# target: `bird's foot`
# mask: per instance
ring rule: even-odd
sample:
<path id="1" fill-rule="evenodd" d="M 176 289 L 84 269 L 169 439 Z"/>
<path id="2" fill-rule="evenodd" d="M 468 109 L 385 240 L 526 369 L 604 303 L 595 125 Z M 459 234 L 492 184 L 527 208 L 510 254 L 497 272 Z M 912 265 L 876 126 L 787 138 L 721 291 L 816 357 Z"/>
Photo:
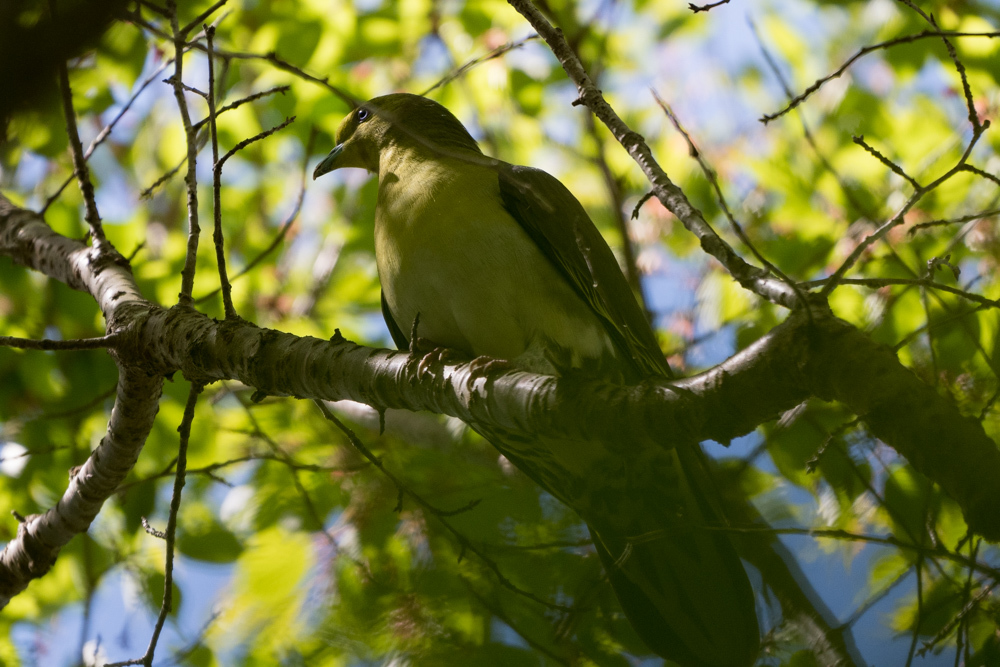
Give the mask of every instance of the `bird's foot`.
<path id="1" fill-rule="evenodd" d="M 433 351 L 442 347 L 429 340 L 418 335 L 418 331 L 420 320 L 420 313 L 417 312 L 411 325 L 409 341 L 409 352 L 414 355 L 425 354 Z"/>
<path id="2" fill-rule="evenodd" d="M 417 356 L 425 355 L 443 348 L 444 347 L 429 339 L 415 336 L 411 336 L 409 343 L 409 351 L 412 355 Z"/>
<path id="3" fill-rule="evenodd" d="M 467 357 L 458 351 L 439 344 L 429 339 L 420 337 L 417 333 L 421 314 L 417 313 L 412 323 L 409 341 L 409 350 L 411 355 L 420 357 L 417 367 L 417 377 L 422 378 L 429 374 L 433 376 L 431 367 L 436 364 L 456 363 L 467 360 Z"/>
<path id="4" fill-rule="evenodd" d="M 441 346 L 433 346 L 433 347 L 421 349 L 427 350 L 420 359 L 417 366 L 417 377 L 423 377 L 428 374 L 433 375 L 431 368 L 436 364 L 445 364 L 463 361 L 467 358 L 459 352 L 453 349 Z"/>
<path id="5" fill-rule="evenodd" d="M 486 356 L 478 356 L 468 363 L 469 375 L 469 381 L 473 383 L 476 379 L 483 378 L 487 378 L 491 375 L 515 369 L 516 368 L 510 361 Z"/>

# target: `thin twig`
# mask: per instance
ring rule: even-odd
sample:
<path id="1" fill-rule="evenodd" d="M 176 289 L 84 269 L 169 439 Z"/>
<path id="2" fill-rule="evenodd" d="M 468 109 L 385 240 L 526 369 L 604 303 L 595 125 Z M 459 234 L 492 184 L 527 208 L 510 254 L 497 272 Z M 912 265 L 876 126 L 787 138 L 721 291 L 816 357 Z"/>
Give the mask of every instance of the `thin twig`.
<path id="1" fill-rule="evenodd" d="M 1000 177 L 968 164 L 963 164 L 960 170 L 969 172 L 978 175 L 991 181 L 997 185 L 1000 185 Z M 984 121 L 982 126 L 988 126 L 988 121 Z"/>
<path id="2" fill-rule="evenodd" d="M 213 173 L 213 187 L 215 211 L 215 230 L 214 239 L 220 278 L 220 287 L 222 292 L 225 311 L 227 319 L 238 317 L 231 296 L 232 287 L 226 273 L 226 269 L 224 249 L 224 241 L 221 224 L 221 173 L 225 162 L 239 151 L 252 143 L 265 138 L 284 128 L 296 120 L 293 116 L 276 126 L 240 142 L 221 158 L 217 157 L 218 151 L 216 134 L 214 130 L 214 121 L 212 125 L 213 155 L 214 164 Z"/>
<path id="3" fill-rule="evenodd" d="M 939 377 L 939 371 L 938 356 L 934 341 L 934 331 L 928 327 L 926 334 L 927 349 L 929 350 L 931 365 L 932 377 L 935 378 Z M 930 321 L 932 318 L 931 309 L 928 297 L 928 290 L 927 286 L 922 285 L 918 288 L 922 307 L 924 311 L 925 321 Z M 928 271 L 926 278 L 929 280 L 933 278 L 933 271 Z"/>
<path id="4" fill-rule="evenodd" d="M 263 60 L 302 79 L 322 86 L 326 88 L 339 98 L 352 110 L 358 106 L 362 101 L 338 87 L 330 83 L 327 77 L 317 77 L 308 73 L 285 60 L 272 51 L 267 54 L 261 54 L 225 51 L 216 51 L 220 56 L 229 59 L 240 59 Z"/>
<path id="5" fill-rule="evenodd" d="M 986 402 L 978 415 L 978 420 L 982 422 L 1000 397 L 1000 385 Z"/>
<path id="6" fill-rule="evenodd" d="M 216 118 L 227 112 L 237 108 L 248 102 L 254 101 L 268 95 L 286 92 L 291 87 L 282 85 L 257 93 L 251 94 L 216 111 Z M 155 190 L 175 175 L 186 162 L 187 157 L 183 157 L 176 166 L 158 178 L 155 182 L 140 193 L 140 198 L 145 199 L 149 198 Z M 197 138 L 196 145 L 198 151 L 208 142 L 208 133 L 203 131 L 205 124 L 209 121 L 207 117 L 193 124 Z"/>
<path id="7" fill-rule="evenodd" d="M 238 152 L 250 144 L 265 138 L 283 129 L 296 120 L 295 116 L 287 118 L 277 126 L 261 132 L 247 139 L 241 141 L 216 162 L 215 169 L 221 172 L 221 169 L 225 162 Z"/>
<path id="8" fill-rule="evenodd" d="M 628 221 L 623 213 L 624 201 L 621 185 L 612 171 L 607 159 L 603 142 L 598 134 L 593 115 L 587 114 L 587 128 L 596 146 L 596 155 L 594 159 L 602 175 L 612 206 L 612 212 L 617 227 L 622 238 L 622 251 L 626 278 L 632 290 L 637 296 L 641 308 L 648 320 L 652 321 L 652 314 L 648 307 L 642 287 L 641 278 L 631 237 Z"/>
<path id="9" fill-rule="evenodd" d="M 923 617 L 924 610 L 923 589 L 923 557 L 918 555 L 915 567 L 917 602 L 917 616 L 912 628 L 910 645 L 908 651 L 905 667 L 911 667 L 915 653 L 916 647 L 920 632 L 919 632 Z"/>
<path id="10" fill-rule="evenodd" d="M 797 116 L 801 125 L 804 139 L 812 150 L 821 166 L 836 180 L 845 199 L 859 215 L 870 219 L 876 217 L 866 203 L 860 200 L 851 185 L 834 166 L 826 155 L 821 150 L 803 113 L 798 112 Z M 761 52 L 766 64 L 780 85 L 786 96 L 790 99 L 794 96 L 792 89 L 775 57 L 767 47 L 754 21 L 748 18 L 748 24 Z M 805 258 L 805 266 L 813 263 L 826 253 L 825 249 L 819 248 L 812 254 L 815 256 Z"/>
<path id="11" fill-rule="evenodd" d="M 85 204 L 85 220 L 89 226 L 95 247 L 103 249 L 107 244 L 96 203 L 93 184 L 90 177 L 77 127 L 67 67 L 65 61 L 60 60 L 58 68 L 58 75 L 67 132 L 74 169 Z M 50 5 L 54 8 L 54 0 L 50 0 Z"/>
<path id="12" fill-rule="evenodd" d="M 79 350 L 112 348 L 117 344 L 120 336 L 117 332 L 100 337 L 80 339 L 59 340 L 45 339 L 29 339 L 6 336 L 0 336 L 0 346 L 34 350 Z"/>
<path id="13" fill-rule="evenodd" d="M 172 650 L 172 660 L 171 665 L 176 665 L 189 664 L 187 658 L 204 645 L 205 637 L 211 627 L 223 612 L 222 607 L 216 607 L 210 616 L 201 627 L 195 638 L 190 641 L 187 646 L 177 649 Z"/>
<path id="14" fill-rule="evenodd" d="M 978 331 L 973 332 L 963 314 L 957 320 L 966 332 L 978 352 L 986 361 L 988 368 L 995 368 L 991 355 L 987 352 L 982 343 Z M 887 243 L 892 257 L 913 277 L 908 280 L 929 280 L 933 274 L 930 270 L 919 274 L 908 266 L 893 249 L 891 244 Z M 929 324 L 908 335 L 905 339 L 896 345 L 897 350 L 918 334 L 926 331 L 930 341 L 932 329 L 948 321 L 954 321 L 955 318 L 944 318 L 937 321 L 933 326 Z M 919 286 L 922 301 L 926 295 L 933 296 L 945 312 L 951 313 L 953 308 L 935 291 L 928 292 L 923 285 Z M 978 276 L 963 286 L 960 296 L 968 297 L 977 302 L 983 297 L 973 294 L 969 291 L 978 279 Z M 971 227 L 974 223 L 969 221 L 949 244 L 945 251 L 949 252 Z M 928 262 L 928 269 L 935 265 L 944 263 L 938 257 Z M 978 307 L 974 312 L 990 307 L 989 303 Z M 924 305 L 928 318 L 931 316 L 926 302 Z M 908 290 L 904 289 L 893 298 L 897 298 Z M 954 289 L 943 286 L 946 291 Z"/>
<path id="15" fill-rule="evenodd" d="M 862 470 L 855 460 L 851 457 L 847 447 L 841 440 L 833 440 L 835 451 L 839 452 L 849 467 L 852 473 L 877 503 L 902 529 L 909 541 L 903 540 L 904 544 L 917 545 L 922 548 L 926 545 L 925 537 L 927 533 L 923 532 L 918 535 L 898 512 L 898 508 L 886 502 L 885 498 L 875 488 L 871 476 Z M 948 575 L 936 558 L 931 556 L 926 559 L 943 577 Z M 930 538 L 933 548 L 942 549 L 940 544 L 931 534 Z M 880 463 L 884 471 L 888 472 L 888 466 L 878 458 L 877 453 L 873 451 L 873 455 Z M 812 422 L 817 429 L 824 428 L 813 416 Z M 917 553 L 925 553 L 921 551 Z"/>
<path id="16" fill-rule="evenodd" d="M 322 401 L 317 400 L 313 402 L 319 407 L 325 418 L 333 423 L 348 439 L 352 446 L 385 475 L 396 487 L 400 494 L 408 496 L 437 518 L 442 524 L 459 542 L 462 554 L 468 551 L 476 555 L 497 577 L 501 585 L 518 594 L 546 607 L 568 612 L 571 608 L 547 601 L 517 586 L 506 577 L 495 562 L 446 520 L 447 516 L 405 485 L 396 476 L 383 466 L 380 459 L 371 452 L 350 428 L 341 422 L 326 406 Z"/>
<path id="17" fill-rule="evenodd" d="M 633 208 L 631 215 L 631 219 L 637 219 L 639 215 L 639 211 L 645 203 L 657 195 L 654 191 L 650 191 L 643 194 Z"/>
<path id="18" fill-rule="evenodd" d="M 875 148 L 866 143 L 863 136 L 853 136 L 852 139 L 854 143 L 860 146 L 892 171 L 910 183 L 916 190 L 920 190 L 922 186 L 913 178 L 906 173 L 900 166 L 886 157 Z"/>
<path id="19" fill-rule="evenodd" d="M 971 664 L 969 653 L 970 647 L 970 643 L 968 635 L 969 629 L 968 617 L 963 619 L 959 630 L 956 651 L 955 667 L 959 666 L 962 655 L 963 633 L 965 637 L 965 664 Z M 973 576 L 973 572 L 970 570 L 967 575 L 965 587 L 963 593 L 963 598 L 966 605 L 969 602 L 972 594 Z M 975 558 L 982 540 L 970 539 L 969 550 L 970 558 Z"/>
<path id="20" fill-rule="evenodd" d="M 491 614 L 503 622 L 521 637 L 530 647 L 547 656 L 559 664 L 568 666 L 575 664 L 538 641 L 534 639 L 518 627 L 518 623 L 505 612 L 500 605 L 489 602 L 486 598 L 473 588 L 470 582 L 462 578 L 472 596 Z"/>
<path id="21" fill-rule="evenodd" d="M 690 2 L 688 6 L 692 13 L 706 12 L 716 7 L 727 4 L 731 1 L 729 0 L 716 0 L 718 1 L 703 5 L 696 5 Z"/>
<path id="22" fill-rule="evenodd" d="M 1000 581 L 995 581 L 989 585 L 984 586 L 980 592 L 962 608 L 962 610 L 931 639 L 925 642 L 917 654 L 922 657 L 950 634 L 955 628 L 960 623 L 973 611 L 978 607 L 981 602 L 991 595 L 993 591 L 1000 583 Z"/>
<path id="23" fill-rule="evenodd" d="M 495 543 L 483 544 L 493 550 L 532 551 L 572 548 L 580 548 L 592 545 L 593 541 L 589 539 L 581 539 L 579 540 L 558 540 L 544 543 L 526 544 L 501 544 Z"/>
<path id="24" fill-rule="evenodd" d="M 150 0 L 137 0 L 138 4 L 151 10 L 165 18 L 171 18 L 168 10 L 156 4 Z"/>
<path id="25" fill-rule="evenodd" d="M 929 547 L 890 536 L 871 535 L 853 532 L 842 529 L 824 528 L 786 528 L 751 526 L 722 526 L 704 525 L 703 529 L 733 533 L 759 533 L 773 535 L 785 534 L 863 542 L 891 546 L 920 554 L 930 558 L 939 558 L 951 561 L 974 570 L 1000 583 L 1000 569 L 958 553 L 950 551 L 941 546 Z M 655 534 L 642 535 L 641 540 L 657 539 Z"/>
<path id="26" fill-rule="evenodd" d="M 260 92 L 250 94 L 218 109 L 215 113 L 216 118 L 247 103 L 278 93 L 283 94 L 289 91 L 291 87 L 288 85 L 279 85 Z M 196 130 L 200 130 L 205 124 L 209 122 L 210 118 L 206 117 L 193 125 Z"/>
<path id="27" fill-rule="evenodd" d="M 841 627 L 850 628 L 872 608 L 895 590 L 900 585 L 905 581 L 906 576 L 911 568 L 907 567 L 882 589 L 872 594 L 854 610 L 848 618 L 844 620 Z"/>
<path id="28" fill-rule="evenodd" d="M 264 54 L 223 50 L 215 50 L 216 55 L 225 59 L 260 60 L 268 62 L 277 68 L 290 73 L 306 81 L 323 86 L 339 98 L 352 110 L 360 104 L 360 100 L 337 86 L 330 83 L 327 77 L 319 77 L 312 75 L 283 59 L 274 51 Z M 170 36 L 156 26 L 146 21 L 134 12 L 124 12 L 122 17 L 155 35 L 168 40 L 173 40 Z M 198 50 L 206 51 L 206 47 L 197 41 L 184 43 L 187 47 Z"/>
<path id="29" fill-rule="evenodd" d="M 116 115 L 91 142 L 83 157 L 85 162 L 90 158 L 96 148 L 102 144 L 109 136 L 116 125 L 128 111 L 139 96 L 153 81 L 158 79 L 161 73 L 173 62 L 173 58 L 166 58 L 155 71 L 139 84 L 130 97 Z M 39 215 L 44 215 L 47 210 L 59 197 L 64 190 L 74 178 L 74 173 L 67 177 L 56 191 L 47 198 L 45 203 L 39 211 Z"/>
<path id="30" fill-rule="evenodd" d="M 962 155 L 954 166 L 929 184 L 917 187 L 908 199 L 892 217 L 873 232 L 863 239 L 829 278 L 821 293 L 824 298 L 828 296 L 869 247 L 886 236 L 890 230 L 903 223 L 906 215 L 927 193 L 932 191 L 958 173 L 963 170 L 973 149 L 990 124 L 984 123 L 977 128 L 973 128 L 972 136 Z"/>
<path id="31" fill-rule="evenodd" d="M 82 405 L 56 412 L 44 412 L 33 418 L 48 420 L 53 419 L 72 417 L 89 410 L 116 395 L 116 387 L 112 387 L 96 396 Z"/>
<path id="32" fill-rule="evenodd" d="M 949 219 L 938 219 L 922 223 L 915 224 L 908 230 L 908 234 L 912 235 L 920 230 L 932 227 L 964 223 L 1000 215 L 1000 209 L 993 209 Z"/>
<path id="33" fill-rule="evenodd" d="M 214 463 L 198 468 L 188 468 L 187 475 L 205 475 L 219 482 L 218 471 L 231 466 L 254 461 L 281 463 L 291 470 L 296 471 L 351 474 L 358 472 L 364 469 L 368 464 L 364 464 L 357 466 L 328 466 L 313 464 L 300 463 L 286 456 L 282 456 L 277 453 L 261 453 L 253 453 Z M 121 485 L 116 489 L 116 493 L 122 493 L 134 487 L 172 475 L 176 459 L 159 472 Z M 265 439 L 258 433 L 251 433 L 251 435 Z"/>
<path id="34" fill-rule="evenodd" d="M 176 0 L 167 0 L 167 10 L 169 14 L 172 34 L 171 38 L 175 52 L 175 70 L 171 81 L 181 117 L 185 135 L 187 171 L 185 178 L 189 229 L 185 260 L 181 275 L 182 281 L 179 301 L 183 304 L 190 304 L 196 269 L 196 263 L 200 234 L 196 167 L 198 147 L 196 133 L 193 128 L 183 88 L 183 64 L 186 45 L 178 24 Z"/>
<path id="35" fill-rule="evenodd" d="M 814 455 L 810 459 L 806 461 L 806 471 L 810 473 L 815 472 L 822 458 L 830 444 L 849 430 L 859 424 L 861 420 L 857 417 L 843 423 L 834 430 L 829 433 Z"/>
<path id="36" fill-rule="evenodd" d="M 146 666 L 151 664 L 157 641 L 167 615 L 172 609 L 173 566 L 177 521 L 181 500 L 182 492 L 186 479 L 187 452 L 197 400 L 203 388 L 199 383 L 192 383 L 184 410 L 183 417 L 178 430 L 180 436 L 176 466 L 175 481 L 172 494 L 165 537 L 166 545 L 166 556 L 163 601 L 146 656 Z"/>
<path id="37" fill-rule="evenodd" d="M 213 170 L 213 189 L 214 241 L 225 316 L 227 320 L 238 317 L 232 301 L 232 288 L 227 275 L 224 245 L 224 236 L 222 228 L 221 193 L 221 165 L 219 161 L 219 152 L 215 105 L 215 77 L 213 44 L 215 32 L 214 26 L 204 26 L 206 38 L 209 79 L 208 104 L 209 129 L 211 140 L 213 162 L 216 166 Z"/>
<path id="38" fill-rule="evenodd" d="M 208 93 L 192 86 L 186 84 L 182 81 L 176 84 L 183 90 L 196 95 L 204 99 L 207 99 Z M 163 79 L 163 83 L 174 85 L 175 83 L 172 78 Z"/>
<path id="39" fill-rule="evenodd" d="M 800 303 L 806 305 L 807 301 L 805 295 L 797 284 L 763 256 L 746 234 L 743 228 L 732 213 L 729 207 L 718 180 L 716 173 L 707 162 L 668 104 L 659 96 L 655 90 L 651 90 L 656 101 L 673 125 L 685 140 L 689 148 L 689 153 L 699 165 L 704 175 L 713 188 L 720 207 L 740 241 L 744 244 L 765 268 L 791 287 L 795 291 Z"/>
<path id="40" fill-rule="evenodd" d="M 177 517 L 179 511 L 182 493 L 186 478 L 186 457 L 197 400 L 203 388 L 200 384 L 192 383 L 178 430 L 180 434 L 174 486 L 172 494 L 166 530 L 162 532 L 147 527 L 147 532 L 166 541 L 166 550 L 164 580 L 164 589 L 161 607 L 146 653 L 140 658 L 111 664 L 105 667 L 123 667 L 127 665 L 141 665 L 151 667 L 159 637 L 167 617 L 172 609 L 173 601 L 173 572 Z"/>
<path id="41" fill-rule="evenodd" d="M 975 104 L 968 79 L 966 70 L 964 65 L 958 57 L 957 52 L 954 46 L 947 36 L 942 35 L 941 38 L 946 48 L 948 53 L 954 64 L 959 75 L 966 104 L 968 115 L 967 117 L 974 131 L 978 131 L 982 125 L 975 108 Z M 921 11 L 918 10 L 933 27 L 936 30 L 940 31 L 940 27 L 937 22 L 933 14 L 926 15 Z M 907 0 L 906 4 L 916 9 L 918 8 Z M 996 36 L 1000 36 L 999 32 Z"/>
<path id="42" fill-rule="evenodd" d="M 765 124 L 786 114 L 798 106 L 827 82 L 843 75 L 852 64 L 867 54 L 901 44 L 910 43 L 922 39 L 938 37 L 982 37 L 995 38 L 1000 37 L 1000 31 L 986 32 L 965 32 L 955 31 L 925 30 L 919 33 L 903 36 L 861 48 L 858 52 L 853 55 L 840 67 L 832 73 L 817 80 L 792 100 L 778 112 L 763 115 L 759 120 Z"/>
<path id="43" fill-rule="evenodd" d="M 308 181 L 308 163 L 312 156 L 312 151 L 318 131 L 314 125 L 310 131 L 310 135 L 304 152 L 302 172 L 302 183 L 294 207 L 269 245 L 263 250 L 230 279 L 230 284 L 250 272 L 279 246 L 296 220 L 301 210 Z M 202 303 L 219 293 L 221 288 L 217 288 L 195 300 L 196 305 Z"/>
<path id="44" fill-rule="evenodd" d="M 82 540 L 83 564 L 86 591 L 83 602 L 83 615 L 80 632 L 80 637 L 78 649 L 78 655 L 83 655 L 91 629 L 94 607 L 97 579 L 94 570 L 94 543 L 90 535 L 84 535 Z M 100 637 L 98 635 L 94 653 L 96 656 L 100 648 Z"/>
<path id="45" fill-rule="evenodd" d="M 150 524 L 145 516 L 141 517 L 141 523 L 146 533 L 156 538 L 161 539 L 166 539 L 166 533 L 155 528 Z"/>
<path id="46" fill-rule="evenodd" d="M 171 178 L 183 167 L 186 162 L 187 158 L 183 157 L 177 165 L 161 176 L 152 184 L 141 192 L 138 197 L 141 199 L 147 199 L 151 197 L 154 191 Z"/>
<path id="47" fill-rule="evenodd" d="M 966 317 L 982 311 L 990 306 L 981 305 L 969 310 L 951 314 L 932 323 L 928 322 L 912 331 L 897 342 L 891 347 L 895 351 L 901 349 L 911 342 L 915 338 L 921 335 L 926 329 L 931 328 L 941 327 L 956 321 L 960 321 Z"/>
<path id="48" fill-rule="evenodd" d="M 897 285 L 924 287 L 947 292 L 990 308 L 1000 308 L 1000 300 L 993 300 L 971 292 L 947 285 L 925 278 L 861 278 L 859 279 L 841 279 L 838 284 L 849 284 L 865 286 L 875 289 L 888 286 Z M 806 287 L 811 287 L 828 284 L 830 278 L 800 284 Z"/>
<path id="49" fill-rule="evenodd" d="M 441 87 L 462 76 L 475 67 L 483 63 L 500 57 L 512 50 L 522 47 L 525 43 L 538 38 L 538 34 L 533 34 L 514 42 L 509 42 L 495 48 L 488 53 L 470 60 L 443 77 L 429 88 L 420 93 L 421 96 L 426 96 L 431 92 Z"/>
<path id="50" fill-rule="evenodd" d="M 251 404 L 241 394 L 233 393 L 243 407 L 253 429 L 252 436 L 263 440 L 271 450 L 275 459 L 285 464 L 290 472 L 293 483 L 303 502 L 308 513 L 313 520 L 316 530 L 321 532 L 334 551 L 339 550 L 336 542 L 325 528 L 323 520 L 316 508 L 308 492 L 298 475 L 299 469 L 293 457 L 289 454 L 272 438 L 263 431 L 251 408 Z"/>
<path id="51" fill-rule="evenodd" d="M 192 30 L 198 26 L 203 24 L 212 14 L 224 5 L 225 5 L 228 0 L 219 0 L 208 8 L 182 28 L 180 30 L 180 34 L 185 37 Z M 209 44 L 209 52 L 211 52 L 211 47 Z"/>

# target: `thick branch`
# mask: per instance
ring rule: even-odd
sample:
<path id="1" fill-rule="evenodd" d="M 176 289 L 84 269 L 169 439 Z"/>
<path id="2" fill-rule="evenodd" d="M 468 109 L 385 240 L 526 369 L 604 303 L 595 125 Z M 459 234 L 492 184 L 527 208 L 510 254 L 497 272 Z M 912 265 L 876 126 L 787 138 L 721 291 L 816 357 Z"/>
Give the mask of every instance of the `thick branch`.
<path id="1" fill-rule="evenodd" d="M 134 302 L 145 302 L 134 282 L 128 262 L 121 255 L 109 248 L 101 252 L 78 241 L 64 237 L 51 230 L 41 217 L 30 211 L 18 208 L 0 193 L 0 254 L 7 255 L 17 263 L 30 267 L 75 289 L 87 292 L 95 299 L 111 329 L 112 322 L 124 305 Z"/>
<path id="2" fill-rule="evenodd" d="M 98 447 L 70 479 L 69 486 L 56 506 L 43 514 L 29 516 L 19 525 L 16 538 L 8 542 L 0 557 L 0 608 L 6 606 L 10 599 L 25 589 L 31 580 L 43 576 L 54 562 L 59 550 L 76 535 L 86 531 L 107 498 L 111 496 L 132 469 L 152 426 L 157 410 L 163 379 L 137 371 L 126 371 L 120 374 L 118 393 L 106 434 Z"/>
<path id="3" fill-rule="evenodd" d="M 429 373 L 418 371 L 419 358 L 403 353 L 367 348 L 342 340 L 326 341 L 263 329 L 242 322 L 218 323 L 193 311 L 176 308 L 151 312 L 142 327 L 123 339 L 121 354 L 143 355 L 163 372 L 179 368 L 187 377 L 205 382 L 234 377 L 266 394 L 330 400 L 351 399 L 380 408 L 423 410 L 452 415 L 486 431 L 607 442 L 634 441 L 668 446 L 711 439 L 724 442 L 744 434 L 812 395 L 843 402 L 865 419 L 872 433 L 907 457 L 918 470 L 940 484 L 963 507 L 969 525 L 989 539 L 1000 539 L 1000 519 L 994 509 L 1000 502 L 1000 452 L 975 418 L 963 416 L 949 398 L 942 397 L 899 363 L 893 352 L 849 325 L 814 307 L 812 324 L 803 313 L 795 315 L 748 348 L 708 372 L 673 383 L 653 382 L 627 387 L 517 372 L 473 380 L 468 364 L 432 365 Z"/>
<path id="4" fill-rule="evenodd" d="M 993 542 L 1000 539 L 1000 449 L 986 434 L 979 420 L 971 416 L 962 415 L 952 401 L 918 379 L 913 372 L 903 366 L 890 348 L 876 344 L 858 330 L 843 324 L 811 343 L 817 352 L 809 355 L 805 372 L 814 395 L 827 400 L 837 400 L 849 406 L 867 424 L 869 431 L 908 459 L 914 468 L 936 482 L 961 505 L 969 527 Z"/>
<path id="5" fill-rule="evenodd" d="M 616 442 L 628 439 L 667 446 L 713 439 L 724 442 L 744 434 L 812 395 L 845 403 L 866 421 L 872 433 L 907 457 L 915 468 L 940 484 L 963 508 L 969 525 L 989 539 L 1000 540 L 1000 516 L 992 509 L 1000 505 L 1000 452 L 977 420 L 962 415 L 950 399 L 940 396 L 899 363 L 894 353 L 853 327 L 814 307 L 812 324 L 803 313 L 795 315 L 754 344 L 708 372 L 673 383 L 653 382 L 627 387 L 517 372 L 473 380 L 468 364 L 431 366 L 430 373 L 419 373 L 417 359 L 408 354 L 362 347 L 343 340 L 325 341 L 263 329 L 244 323 L 217 323 L 193 311 L 171 310 L 151 313 L 137 338 L 126 343 L 166 369 L 175 368 L 204 382 L 233 377 L 263 393 L 329 400 L 351 399 L 377 407 L 430 411 L 454 416 L 485 430 L 537 436 L 542 434 L 582 440 Z"/>
<path id="6" fill-rule="evenodd" d="M 76 534 L 86 531 L 103 504 L 132 469 L 152 426 L 162 386 L 162 377 L 142 370 L 141 364 L 129 364 L 116 355 L 119 371 L 117 394 L 106 436 L 84 464 L 71 477 L 68 488 L 56 506 L 43 514 L 30 516 L 19 526 L 16 538 L 8 543 L 0 556 L 0 609 L 32 580 L 46 573 L 62 547 Z M 16 207 L 0 194 L 0 253 L 90 294 L 100 306 L 108 324 L 109 336 L 104 340 L 116 342 L 115 329 L 134 320 L 135 305 L 146 305 L 139 293 L 126 260 L 108 246 L 102 251 L 54 233 L 38 215 Z"/>
<path id="7" fill-rule="evenodd" d="M 89 250 L 81 243 L 58 236 L 34 215 L 0 199 L 0 253 L 92 293 L 103 303 L 119 304 L 106 312 L 120 334 L 115 350 L 125 383 L 145 381 L 151 386 L 119 394 L 118 413 L 124 397 L 137 396 L 134 434 L 149 428 L 159 390 L 158 377 L 180 370 L 193 382 L 204 383 L 235 378 L 265 394 L 329 400 L 350 399 L 381 408 L 424 410 L 455 416 L 486 432 L 558 437 L 609 445 L 628 440 L 638 446 L 673 446 L 711 438 L 723 442 L 746 433 L 811 396 L 843 402 L 865 419 L 872 433 L 896 449 L 960 503 L 970 526 L 989 540 L 1000 540 L 1000 452 L 976 420 L 962 415 L 950 399 L 940 396 L 899 363 L 893 352 L 834 316 L 821 303 L 813 304 L 811 319 L 801 310 L 752 345 L 710 371 L 677 382 L 648 382 L 633 388 L 511 371 L 486 378 L 473 376 L 468 364 L 435 364 L 421 371 L 418 358 L 405 353 L 361 347 L 338 336 L 328 341 L 267 330 L 239 320 L 217 322 L 186 306 L 165 309 L 143 301 L 132 291 L 129 298 L 108 296 L 107 284 L 128 286 L 132 277 L 113 263 L 94 276 L 82 258 Z M 93 498 L 97 506 L 114 488 L 110 481 L 100 482 L 91 493 L 90 477 L 77 475 L 67 495 Z M 125 475 L 142 441 L 137 435 L 112 439 L 129 441 L 129 457 L 103 480 Z M 98 469 L 106 458 L 100 449 L 87 465 Z M 27 551 L 21 537 L 7 547 Z M 31 538 L 38 530 L 26 527 L 19 533 Z M 45 516 L 63 513 L 65 501 Z M 75 521 L 69 529 L 85 529 L 87 524 Z"/>

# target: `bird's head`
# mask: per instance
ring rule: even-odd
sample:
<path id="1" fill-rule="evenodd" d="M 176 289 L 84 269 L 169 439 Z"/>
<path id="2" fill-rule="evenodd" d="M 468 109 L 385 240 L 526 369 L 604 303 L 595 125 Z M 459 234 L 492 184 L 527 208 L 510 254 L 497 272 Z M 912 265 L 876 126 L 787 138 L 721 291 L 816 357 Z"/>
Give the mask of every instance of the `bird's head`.
<path id="1" fill-rule="evenodd" d="M 313 175 L 314 179 L 338 168 L 355 167 L 378 172 L 380 154 L 389 147 L 409 147 L 421 152 L 446 154 L 472 151 L 481 155 L 478 145 L 459 120 L 444 107 L 433 100 L 413 94 L 397 93 L 371 99 L 355 108 L 341 123 L 337 131 L 335 148 L 317 165 Z"/>

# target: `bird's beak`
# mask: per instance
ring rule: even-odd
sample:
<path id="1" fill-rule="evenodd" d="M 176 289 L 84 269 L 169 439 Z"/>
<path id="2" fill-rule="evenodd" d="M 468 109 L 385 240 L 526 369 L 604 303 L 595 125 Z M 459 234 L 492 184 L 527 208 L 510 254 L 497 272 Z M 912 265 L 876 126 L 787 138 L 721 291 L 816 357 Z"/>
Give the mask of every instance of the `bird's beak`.
<path id="1" fill-rule="evenodd" d="M 338 168 L 337 159 L 344 150 L 344 144 L 341 143 L 335 146 L 325 158 L 318 164 L 313 173 L 313 179 L 314 179 Z"/>

